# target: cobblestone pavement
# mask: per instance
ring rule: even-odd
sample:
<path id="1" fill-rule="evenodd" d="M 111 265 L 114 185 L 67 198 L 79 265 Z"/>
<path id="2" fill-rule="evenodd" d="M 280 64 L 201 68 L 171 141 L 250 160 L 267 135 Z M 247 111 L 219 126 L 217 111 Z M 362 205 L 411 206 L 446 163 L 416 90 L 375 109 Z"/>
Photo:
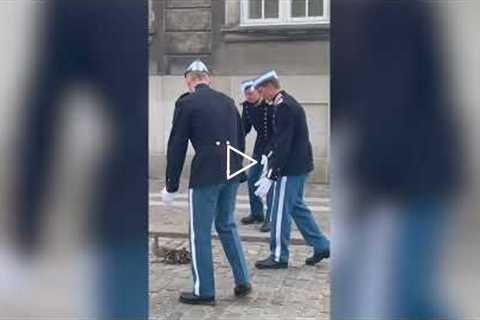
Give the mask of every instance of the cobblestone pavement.
<path id="1" fill-rule="evenodd" d="M 150 309 L 151 319 L 176 319 L 180 320 L 225 319 L 239 320 L 246 319 L 289 319 L 321 319 L 329 319 L 329 290 L 328 262 L 323 262 L 313 267 L 304 265 L 304 259 L 312 254 L 311 249 L 303 245 L 291 245 L 289 268 L 285 270 L 258 270 L 254 268 L 254 261 L 268 257 L 268 245 L 269 233 L 260 233 L 257 226 L 244 226 L 238 223 L 239 219 L 248 214 L 248 199 L 246 191 L 246 185 L 242 184 L 238 194 L 235 214 L 247 261 L 254 290 L 250 296 L 242 299 L 236 299 L 233 294 L 234 283 L 230 268 L 219 241 L 213 240 L 213 252 L 215 267 L 216 297 L 216 306 L 191 306 L 178 303 L 179 292 L 192 290 L 192 282 L 190 265 L 172 265 L 163 263 L 159 258 L 151 255 L 150 282 Z M 150 183 L 150 233 L 158 236 L 158 244 L 163 247 L 174 248 L 188 247 L 188 222 L 186 189 L 183 181 L 173 207 L 166 207 L 161 204 L 160 193 L 164 182 L 153 179 Z M 328 214 L 330 207 L 328 186 L 324 185 L 308 184 L 305 190 L 305 196 L 315 218 L 324 233 L 329 234 Z M 303 239 L 292 222 L 292 242 L 299 244 Z"/>
<path id="2" fill-rule="evenodd" d="M 243 242 L 254 291 L 250 296 L 238 299 L 233 296 L 233 277 L 228 263 L 218 240 L 213 240 L 216 290 L 216 306 L 195 306 L 185 305 L 178 302 L 178 296 L 181 291 L 189 291 L 192 287 L 190 265 L 171 265 L 161 262 L 155 257 L 151 256 L 150 283 L 150 309 L 151 319 L 208 320 L 232 319 L 236 320 L 249 319 L 282 320 L 303 319 L 328 319 L 329 305 L 329 291 L 328 262 L 323 262 L 315 266 L 305 266 L 304 258 L 311 254 L 311 250 L 304 246 L 291 246 L 291 253 L 289 269 L 283 270 L 258 270 L 254 268 L 254 261 L 268 256 L 268 244 L 258 242 Z M 187 240 L 179 239 L 159 238 L 160 245 L 173 248 L 188 246 Z"/>

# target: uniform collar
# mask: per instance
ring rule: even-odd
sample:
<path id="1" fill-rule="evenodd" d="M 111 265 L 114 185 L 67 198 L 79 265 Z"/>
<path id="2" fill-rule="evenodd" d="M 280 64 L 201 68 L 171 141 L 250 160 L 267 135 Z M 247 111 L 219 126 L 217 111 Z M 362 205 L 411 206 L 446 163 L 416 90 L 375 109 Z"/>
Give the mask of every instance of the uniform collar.
<path id="1" fill-rule="evenodd" d="M 261 97 L 257 102 L 253 103 L 251 103 L 246 100 L 245 99 L 244 104 L 248 106 L 255 107 L 259 106 L 263 103 L 263 99 Z"/>
<path id="2" fill-rule="evenodd" d="M 203 89 L 208 88 L 210 87 L 206 84 L 202 83 L 199 84 L 195 86 L 195 90 Z"/>
<path id="3" fill-rule="evenodd" d="M 285 93 L 285 91 L 283 90 L 281 90 L 275 94 L 272 100 L 272 104 L 274 105 L 278 105 L 283 102 L 283 97 Z"/>

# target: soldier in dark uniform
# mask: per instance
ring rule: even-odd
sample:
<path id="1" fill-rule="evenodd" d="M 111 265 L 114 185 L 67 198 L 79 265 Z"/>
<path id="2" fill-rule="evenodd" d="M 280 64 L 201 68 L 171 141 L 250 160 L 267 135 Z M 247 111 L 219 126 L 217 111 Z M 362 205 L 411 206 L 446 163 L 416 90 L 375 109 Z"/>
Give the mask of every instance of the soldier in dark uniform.
<path id="1" fill-rule="evenodd" d="M 254 85 L 265 100 L 272 101 L 275 110 L 274 125 L 271 147 L 271 155 L 268 162 L 268 173 L 257 182 L 256 194 L 260 196 L 265 195 L 273 184 L 271 248 L 271 254 L 267 259 L 256 262 L 255 266 L 260 269 L 272 269 L 287 268 L 289 255 L 288 246 L 290 238 L 291 218 L 293 218 L 307 244 L 313 247 L 314 251 L 313 256 L 306 259 L 306 264 L 313 265 L 330 256 L 329 241 L 321 232 L 310 211 L 303 199 L 303 189 L 308 175 L 313 169 L 313 158 L 307 123 L 304 109 L 294 98 L 281 89 L 277 74 L 272 71 L 261 76 L 254 81 Z"/>
<path id="2" fill-rule="evenodd" d="M 264 222 L 260 229 L 263 232 L 270 232 L 270 207 L 272 191 L 267 194 L 267 207 L 265 211 L 264 206 L 261 198 L 255 195 L 255 188 L 254 184 L 258 181 L 262 172 L 262 168 L 261 159 L 264 154 L 272 133 L 272 129 L 273 107 L 269 106 L 261 97 L 257 91 L 253 87 L 253 80 L 243 82 L 241 87 L 246 99 L 242 104 L 242 119 L 246 135 L 251 131 L 252 127 L 256 130 L 257 134 L 252 157 L 259 162 L 250 169 L 248 176 L 248 188 L 251 214 L 241 219 L 242 224 L 250 224 L 258 222 Z"/>
<path id="3" fill-rule="evenodd" d="M 195 151 L 191 166 L 191 172 L 189 184 L 190 244 L 192 261 L 193 291 L 180 294 L 180 302 L 190 304 L 215 304 L 215 291 L 211 242 L 211 226 L 213 221 L 225 252 L 231 266 L 235 280 L 234 292 L 236 296 L 244 296 L 251 292 L 251 287 L 243 250 L 233 217 L 237 189 L 239 185 L 240 175 L 227 181 L 227 144 L 244 152 L 245 144 L 244 133 L 240 115 L 232 99 L 210 88 L 207 67 L 198 59 L 187 68 L 185 74 L 186 82 L 191 93 L 178 100 L 168 143 L 166 181 L 166 186 L 162 193 L 163 201 L 168 204 L 173 200 L 174 194 L 179 189 L 179 182 L 189 140 Z M 242 167 L 241 159 L 233 159 L 230 165 L 233 170 L 237 171 Z"/>

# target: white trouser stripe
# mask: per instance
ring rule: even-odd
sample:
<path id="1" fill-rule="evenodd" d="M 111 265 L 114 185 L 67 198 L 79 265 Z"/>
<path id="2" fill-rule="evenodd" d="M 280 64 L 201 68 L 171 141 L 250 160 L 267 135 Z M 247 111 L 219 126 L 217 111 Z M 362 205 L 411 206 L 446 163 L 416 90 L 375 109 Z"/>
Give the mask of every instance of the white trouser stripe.
<path id="1" fill-rule="evenodd" d="M 190 219 L 190 236 L 191 248 L 192 264 L 194 271 L 195 275 L 194 288 L 194 294 L 198 296 L 200 295 L 199 290 L 200 285 L 200 281 L 198 271 L 196 257 L 195 236 L 194 228 L 193 201 L 193 189 L 189 189 L 189 193 Z"/>
<path id="2" fill-rule="evenodd" d="M 277 208 L 276 233 L 276 238 L 275 245 L 276 243 L 275 252 L 275 261 L 279 262 L 280 261 L 281 249 L 281 231 L 283 212 L 285 193 L 285 189 L 287 178 L 286 176 L 281 178 L 281 182 L 279 194 L 279 199 Z"/>
<path id="3" fill-rule="evenodd" d="M 267 206 L 267 211 L 270 210 L 270 215 L 268 223 L 270 223 L 272 219 L 273 210 L 275 206 L 275 201 L 276 189 L 277 183 L 278 182 L 274 181 L 273 186 L 273 192 L 271 202 L 269 205 L 270 207 Z M 267 203 L 268 205 L 268 200 Z"/>

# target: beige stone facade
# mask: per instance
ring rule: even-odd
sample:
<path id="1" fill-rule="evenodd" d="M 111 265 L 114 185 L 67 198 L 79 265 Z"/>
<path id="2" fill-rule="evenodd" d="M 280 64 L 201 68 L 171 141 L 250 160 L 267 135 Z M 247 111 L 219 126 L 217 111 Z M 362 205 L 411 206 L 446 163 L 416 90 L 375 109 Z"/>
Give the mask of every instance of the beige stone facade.
<path id="1" fill-rule="evenodd" d="M 238 105 L 241 101 L 240 82 L 246 79 L 250 79 L 262 72 L 273 69 L 279 74 L 283 87 L 303 105 L 307 114 L 315 162 L 315 170 L 311 176 L 311 181 L 328 183 L 329 143 L 330 76 L 329 71 L 329 24 L 319 23 L 288 24 L 251 26 L 242 24 L 241 0 L 195 0 L 152 1 L 150 57 L 150 118 L 149 122 L 150 156 L 150 177 L 155 178 L 163 178 L 165 163 L 166 144 L 171 126 L 172 115 L 175 99 L 186 90 L 183 81 L 183 71 L 186 65 L 195 59 L 200 58 L 205 61 L 213 75 L 213 87 L 234 98 Z M 252 151 L 255 132 L 247 137 L 247 151 Z"/>

